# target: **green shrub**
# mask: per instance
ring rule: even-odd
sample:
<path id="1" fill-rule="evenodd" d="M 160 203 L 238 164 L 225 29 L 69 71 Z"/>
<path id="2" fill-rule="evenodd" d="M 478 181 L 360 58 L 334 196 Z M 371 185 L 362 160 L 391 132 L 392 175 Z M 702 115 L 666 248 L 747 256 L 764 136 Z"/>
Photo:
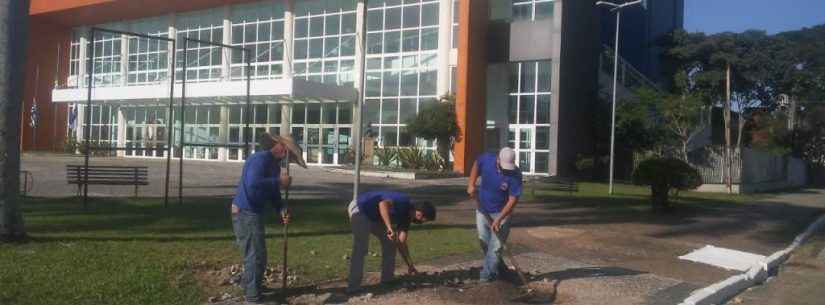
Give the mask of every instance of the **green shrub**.
<path id="1" fill-rule="evenodd" d="M 64 142 L 64 144 L 63 149 L 64 153 L 74 154 L 76 153 L 78 148 L 78 144 L 76 140 L 73 136 L 69 136 Z"/>
<path id="2" fill-rule="evenodd" d="M 455 97 L 452 95 L 445 95 L 440 98 L 440 101 L 420 110 L 416 116 L 410 120 L 406 122 L 408 131 L 417 137 L 429 140 L 435 140 L 437 144 L 437 149 L 439 154 L 443 160 L 448 160 L 452 142 L 460 137 L 460 130 L 458 126 L 455 108 Z"/>
<path id="3" fill-rule="evenodd" d="M 375 150 L 374 154 L 377 159 L 379 166 L 384 167 L 389 167 L 393 165 L 394 161 L 396 161 L 398 157 L 398 151 L 393 148 L 380 148 Z"/>
<path id="4" fill-rule="evenodd" d="M 647 185 L 651 187 L 651 203 L 654 210 L 658 211 L 662 211 L 670 209 L 669 196 L 671 190 L 684 190 L 697 189 L 702 183 L 702 179 L 698 171 L 685 162 L 681 160 L 673 158 L 652 158 L 641 162 L 633 173 L 633 183 L 639 185 Z"/>
<path id="5" fill-rule="evenodd" d="M 416 146 L 411 146 L 413 147 L 401 148 L 398 149 L 398 160 L 402 168 L 409 169 L 415 169 L 415 170 L 424 168 L 426 156 L 424 150 Z"/>
<path id="6" fill-rule="evenodd" d="M 424 168 L 430 171 L 445 171 L 450 169 L 448 162 L 445 162 L 444 159 L 440 157 L 437 153 L 432 152 L 428 152 L 425 156 L 424 163 Z"/>
<path id="7" fill-rule="evenodd" d="M 595 164 L 593 156 L 587 156 L 579 154 L 575 165 L 580 178 L 592 178 L 593 175 L 594 165 Z"/>

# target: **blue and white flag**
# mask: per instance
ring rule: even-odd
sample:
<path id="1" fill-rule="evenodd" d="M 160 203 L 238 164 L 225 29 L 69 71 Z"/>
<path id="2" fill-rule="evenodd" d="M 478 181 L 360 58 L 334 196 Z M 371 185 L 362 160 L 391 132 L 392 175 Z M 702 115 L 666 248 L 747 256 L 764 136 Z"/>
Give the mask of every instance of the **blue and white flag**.
<path id="1" fill-rule="evenodd" d="M 31 108 L 30 119 L 30 127 L 34 128 L 38 127 L 37 126 L 39 115 L 39 113 L 37 105 L 35 100 Z"/>
<path id="2" fill-rule="evenodd" d="M 69 111 L 68 126 L 69 129 L 75 129 L 76 125 L 77 117 L 77 110 L 78 106 L 77 105 L 73 105 Z"/>

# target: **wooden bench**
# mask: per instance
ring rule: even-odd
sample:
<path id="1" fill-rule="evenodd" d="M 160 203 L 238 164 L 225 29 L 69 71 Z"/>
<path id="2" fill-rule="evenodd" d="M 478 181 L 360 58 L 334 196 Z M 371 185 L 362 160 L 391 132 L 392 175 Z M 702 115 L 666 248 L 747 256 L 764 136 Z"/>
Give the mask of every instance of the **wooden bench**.
<path id="1" fill-rule="evenodd" d="M 80 195 L 83 185 L 132 185 L 135 187 L 134 194 L 136 198 L 138 195 L 138 187 L 142 185 L 148 185 L 148 167 L 144 166 L 101 166 L 97 165 L 88 167 L 88 177 L 86 177 L 83 165 L 66 165 L 67 180 L 69 184 L 76 184 L 78 187 L 78 195 Z"/>
<path id="2" fill-rule="evenodd" d="M 530 185 L 531 191 L 531 195 L 535 197 L 535 190 L 540 187 L 542 190 L 559 191 L 566 192 L 571 196 L 574 192 L 578 192 L 578 186 L 575 180 L 569 178 L 565 178 L 549 176 L 533 176 L 528 179 L 528 185 Z"/>

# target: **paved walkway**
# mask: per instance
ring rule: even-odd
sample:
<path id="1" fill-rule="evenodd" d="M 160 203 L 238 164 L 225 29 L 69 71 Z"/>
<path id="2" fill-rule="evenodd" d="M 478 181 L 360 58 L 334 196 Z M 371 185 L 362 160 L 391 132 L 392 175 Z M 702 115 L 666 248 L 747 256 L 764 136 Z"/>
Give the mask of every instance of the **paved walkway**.
<path id="1" fill-rule="evenodd" d="M 185 160 L 183 168 L 183 197 L 233 195 L 243 164 L 239 162 L 218 162 Z M 83 164 L 84 160 L 82 156 L 31 153 L 22 155 L 22 169 L 32 172 L 34 182 L 28 195 L 42 197 L 61 197 L 74 196 L 77 190 L 76 186 L 67 184 L 65 170 L 67 164 Z M 353 175 L 332 173 L 321 167 L 310 167 L 306 169 L 293 165 L 290 171 L 295 180 L 290 195 L 294 198 L 345 198 L 352 195 Z M 385 188 L 407 189 L 415 195 L 443 198 L 448 195 L 455 194 L 457 189 L 466 184 L 466 178 L 458 178 L 416 181 L 368 177 L 361 177 L 362 190 Z M 149 171 L 149 185 L 140 187 L 139 197 L 163 197 L 165 189 L 166 159 L 154 158 L 109 158 L 97 157 L 91 159 L 90 164 L 95 165 L 147 166 Z M 90 196 L 133 196 L 133 186 L 115 186 L 93 185 L 88 188 Z M 178 160 L 173 159 L 170 168 L 170 196 L 176 199 L 180 180 Z"/>

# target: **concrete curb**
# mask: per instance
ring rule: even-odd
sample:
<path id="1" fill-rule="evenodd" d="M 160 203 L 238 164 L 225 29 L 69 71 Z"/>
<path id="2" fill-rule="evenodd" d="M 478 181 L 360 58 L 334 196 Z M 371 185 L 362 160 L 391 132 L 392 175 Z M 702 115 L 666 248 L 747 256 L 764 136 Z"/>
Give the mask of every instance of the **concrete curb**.
<path id="1" fill-rule="evenodd" d="M 815 221 L 811 223 L 803 233 L 799 234 L 789 246 L 772 254 L 763 261 L 750 267 L 746 272 L 735 275 L 706 287 L 694 291 L 679 305 L 705 305 L 722 304 L 750 287 L 763 283 L 769 276 L 770 272 L 775 270 L 789 258 L 790 254 L 794 251 L 816 231 L 821 227 L 825 225 L 825 213 Z"/>

